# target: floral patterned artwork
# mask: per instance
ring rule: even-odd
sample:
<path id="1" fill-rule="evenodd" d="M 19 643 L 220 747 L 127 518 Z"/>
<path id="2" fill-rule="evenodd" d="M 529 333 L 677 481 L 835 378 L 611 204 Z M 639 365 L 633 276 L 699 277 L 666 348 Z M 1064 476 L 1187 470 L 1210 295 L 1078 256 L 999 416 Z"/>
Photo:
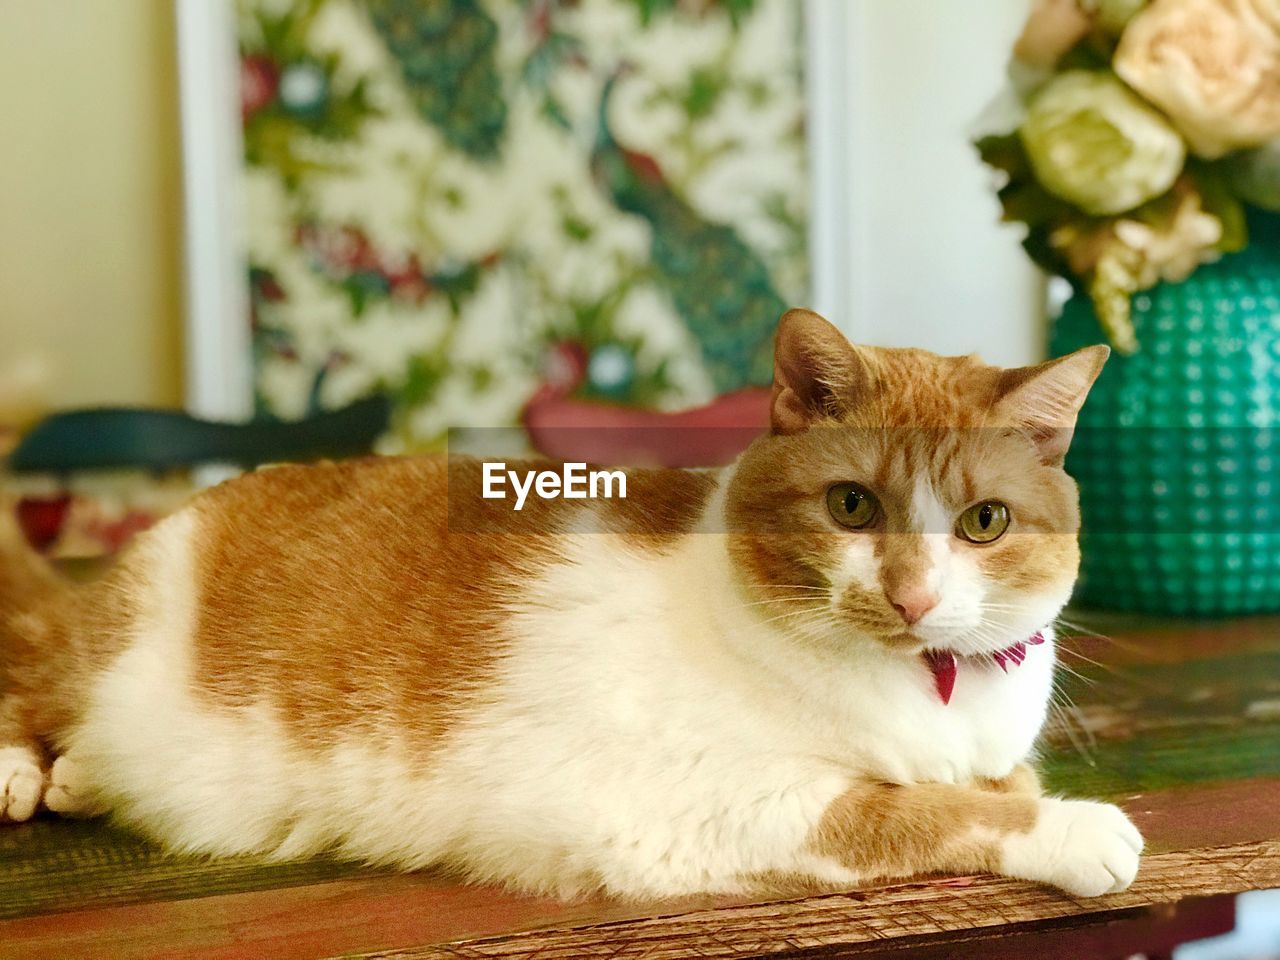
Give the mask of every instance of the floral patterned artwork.
<path id="1" fill-rule="evenodd" d="M 807 287 L 805 143 L 799 37 L 801 4 L 784 0 L 236 0 L 241 48 L 248 252 L 253 309 L 256 399 L 260 415 L 294 418 L 384 389 L 399 401 L 389 451 L 435 446 L 452 425 L 511 425 L 538 388 L 557 382 L 577 398 L 668 410 L 769 380 L 772 330 L 785 305 L 804 301 Z"/>

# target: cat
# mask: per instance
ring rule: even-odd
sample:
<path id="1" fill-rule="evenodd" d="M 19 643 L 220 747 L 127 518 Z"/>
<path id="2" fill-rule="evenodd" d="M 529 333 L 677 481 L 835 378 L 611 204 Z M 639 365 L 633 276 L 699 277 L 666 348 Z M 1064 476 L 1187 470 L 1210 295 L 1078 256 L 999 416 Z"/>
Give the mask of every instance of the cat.
<path id="1" fill-rule="evenodd" d="M 1078 565 L 1078 495 L 1062 464 L 1077 412 L 1109 352 L 1100 345 L 1033 367 L 1008 370 L 916 350 L 855 347 L 815 312 L 790 310 L 778 325 L 769 429 L 724 471 L 629 470 L 625 500 L 528 500 L 522 511 L 479 497 L 480 462 L 431 456 L 267 468 L 213 487 L 145 533 L 103 580 L 71 586 L 39 564 L 10 523 L 0 564 L 0 818 L 22 821 L 42 806 L 71 816 L 105 813 L 179 852 L 295 858 L 321 852 L 403 868 L 438 867 L 470 880 L 565 897 L 594 893 L 637 898 L 861 885 L 936 873 L 1001 873 L 1091 897 L 1123 889 L 1135 878 L 1143 839 L 1118 807 L 1043 795 L 1030 762 L 1047 711 L 1054 665 L 1053 622 L 1071 592 Z"/>

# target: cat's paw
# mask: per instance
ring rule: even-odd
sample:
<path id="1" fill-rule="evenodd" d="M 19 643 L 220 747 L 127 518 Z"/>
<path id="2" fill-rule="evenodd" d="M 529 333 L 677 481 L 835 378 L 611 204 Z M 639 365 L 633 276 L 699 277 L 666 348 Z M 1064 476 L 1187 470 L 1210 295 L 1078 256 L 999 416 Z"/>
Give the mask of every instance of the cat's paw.
<path id="1" fill-rule="evenodd" d="M 39 802 L 44 785 L 44 774 L 39 762 L 39 757 L 30 748 L 12 746 L 0 748 L 0 822 L 19 822 L 28 820 L 34 813 Z"/>
<path id="2" fill-rule="evenodd" d="M 108 806 L 98 799 L 81 765 L 70 755 L 62 755 L 55 759 L 50 771 L 49 784 L 44 795 L 44 804 L 49 810 L 67 817 L 94 817 L 107 812 Z"/>
<path id="3" fill-rule="evenodd" d="M 1038 803 L 1036 823 L 1029 832 L 1010 835 L 1004 842 L 1001 872 L 1014 877 L 1051 884 L 1079 897 L 1093 897 L 1126 889 L 1136 876 L 1143 843 L 1142 836 L 1120 809 L 1112 805 L 1086 801 L 1044 799 Z"/>

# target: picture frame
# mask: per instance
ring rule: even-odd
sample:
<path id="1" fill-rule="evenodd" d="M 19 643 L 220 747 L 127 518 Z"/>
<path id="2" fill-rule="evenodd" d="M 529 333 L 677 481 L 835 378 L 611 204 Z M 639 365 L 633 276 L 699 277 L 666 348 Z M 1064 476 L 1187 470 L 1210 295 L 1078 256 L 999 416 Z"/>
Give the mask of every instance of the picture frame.
<path id="1" fill-rule="evenodd" d="M 930 22 L 928 0 L 881 6 L 865 0 L 803 0 L 805 84 L 810 192 L 808 233 L 811 307 L 832 319 L 852 340 L 883 345 L 926 346 L 944 353 L 980 352 L 990 363 L 1028 363 L 1044 352 L 1045 282 L 1019 249 L 1017 232 L 1003 226 L 985 174 L 966 138 L 991 89 L 999 88 L 1007 49 L 1026 10 L 1022 0 L 978 0 L 969 8 L 946 11 L 945 22 Z M 233 5 L 202 0 L 173 0 L 177 4 L 186 220 L 186 402 L 192 411 L 215 419 L 241 420 L 252 411 L 252 367 L 247 282 L 239 241 L 243 212 L 237 186 L 242 153 Z M 903 106 L 919 95 L 919 88 L 937 91 L 931 107 L 944 119 L 904 116 Z M 894 86 L 903 49 L 910 45 L 918 78 L 909 90 Z"/>
<path id="2" fill-rule="evenodd" d="M 246 420 L 252 413 L 252 360 L 247 279 L 240 239 L 244 213 L 238 187 L 242 158 L 237 47 L 233 5 L 202 0 L 174 0 L 177 10 L 185 221 L 185 261 L 186 403 L 189 411 L 215 420 Z M 850 77 L 843 37 L 847 36 L 857 11 L 844 0 L 804 0 L 806 95 L 811 103 L 808 129 L 811 188 L 809 236 L 812 306 L 832 317 L 847 317 L 852 280 L 847 269 L 851 234 L 845 185 Z"/>

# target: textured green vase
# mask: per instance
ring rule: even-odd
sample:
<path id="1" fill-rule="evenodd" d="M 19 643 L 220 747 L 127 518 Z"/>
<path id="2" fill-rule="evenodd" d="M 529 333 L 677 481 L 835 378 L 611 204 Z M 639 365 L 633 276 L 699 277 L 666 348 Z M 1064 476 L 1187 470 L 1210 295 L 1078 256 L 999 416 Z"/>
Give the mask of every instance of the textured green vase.
<path id="1" fill-rule="evenodd" d="M 1081 486 L 1083 560 L 1076 601 L 1089 606 L 1159 613 L 1211 616 L 1280 611 L 1280 215 L 1250 212 L 1250 247 L 1199 269 L 1183 283 L 1161 285 L 1133 298 L 1133 317 L 1140 348 L 1133 356 L 1112 355 L 1083 409 L 1066 467 Z M 1075 294 L 1052 330 L 1051 349 L 1056 356 L 1104 339 L 1087 295 Z"/>

